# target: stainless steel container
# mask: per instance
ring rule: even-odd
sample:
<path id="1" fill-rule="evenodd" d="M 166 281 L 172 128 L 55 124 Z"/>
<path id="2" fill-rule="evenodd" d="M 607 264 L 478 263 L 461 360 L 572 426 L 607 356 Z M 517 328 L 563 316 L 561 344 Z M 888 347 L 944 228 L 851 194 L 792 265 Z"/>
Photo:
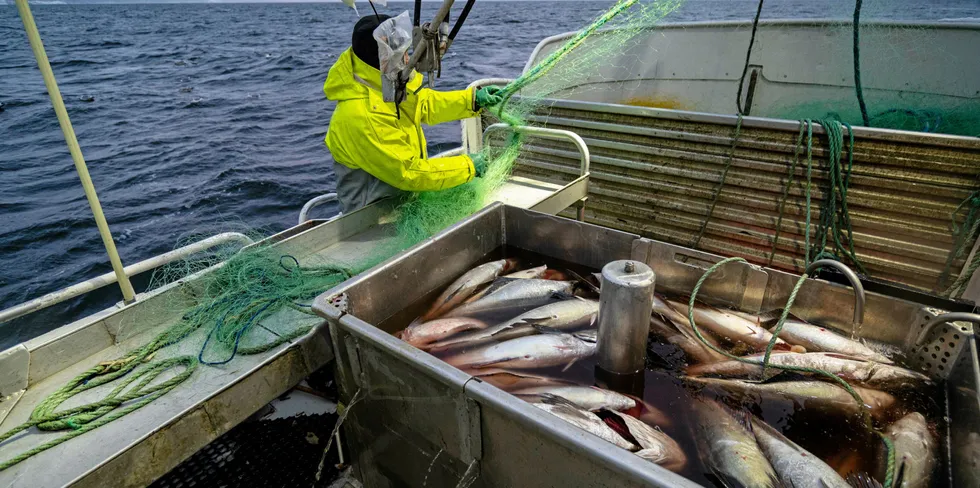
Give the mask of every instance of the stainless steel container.
<path id="1" fill-rule="evenodd" d="M 316 299 L 315 310 L 329 320 L 337 362 L 337 373 L 342 399 L 350 413 L 344 426 L 361 480 L 368 486 L 522 486 L 696 486 L 693 482 L 623 451 L 405 343 L 375 325 L 444 286 L 502 246 L 525 249 L 599 270 L 610 261 L 630 259 L 649 265 L 656 274 L 657 290 L 689 292 L 705 269 L 721 257 L 643 238 L 636 235 L 496 204 Z M 973 486 L 980 426 L 980 401 L 977 396 L 978 364 L 972 326 L 947 323 L 929 332 L 920 344 L 914 344 L 921 328 L 936 312 L 909 301 L 868 293 L 861 336 L 904 348 L 915 364 L 939 380 L 948 378 L 951 445 L 952 486 Z M 702 286 L 699 297 L 751 313 L 783 307 L 797 276 L 744 263 L 729 263 L 712 275 Z M 854 296 L 848 287 L 811 279 L 805 283 L 792 311 L 800 317 L 849 331 L 853 320 Z"/>
<path id="2" fill-rule="evenodd" d="M 598 375 L 602 385 L 615 390 L 639 394 L 643 383 L 643 371 L 645 367 L 647 338 L 649 334 L 649 323 L 653 305 L 655 274 L 646 264 L 632 260 L 621 260 L 608 263 L 602 268 L 600 304 L 598 319 Z"/>

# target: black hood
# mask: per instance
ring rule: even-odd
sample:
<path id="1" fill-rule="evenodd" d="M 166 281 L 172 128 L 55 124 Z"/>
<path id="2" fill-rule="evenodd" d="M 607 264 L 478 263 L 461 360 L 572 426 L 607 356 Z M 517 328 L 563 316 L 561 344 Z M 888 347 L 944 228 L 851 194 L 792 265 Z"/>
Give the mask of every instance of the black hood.
<path id="1" fill-rule="evenodd" d="M 381 23 L 390 18 L 388 15 L 372 15 L 362 17 L 355 25 L 352 34 L 352 49 L 355 55 L 363 62 L 377 69 L 380 65 L 379 61 L 378 46 L 376 41 L 373 36 L 373 32 Z"/>

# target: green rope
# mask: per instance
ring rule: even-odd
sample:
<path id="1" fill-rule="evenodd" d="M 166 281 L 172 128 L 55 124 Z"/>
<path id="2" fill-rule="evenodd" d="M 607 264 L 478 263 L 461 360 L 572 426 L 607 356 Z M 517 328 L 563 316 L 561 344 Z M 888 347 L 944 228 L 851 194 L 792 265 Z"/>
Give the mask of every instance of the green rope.
<path id="1" fill-rule="evenodd" d="M 779 206 L 779 213 L 775 228 L 775 233 L 768 261 L 767 266 L 771 266 L 777 249 L 778 241 L 780 236 L 785 207 L 789 192 L 795 178 L 795 174 L 802 148 L 803 139 L 806 129 L 810 124 L 810 120 L 803 120 L 800 124 L 800 130 L 797 137 L 793 160 L 789 170 L 787 182 L 784 187 L 783 192 Z"/>
<path id="2" fill-rule="evenodd" d="M 858 404 L 865 424 L 868 429 L 882 438 L 888 452 L 888 466 L 884 488 L 891 488 L 893 482 L 894 466 L 894 447 L 889 438 L 874 428 L 870 413 L 866 407 L 863 399 L 846 381 L 831 373 L 817 368 L 773 364 L 769 364 L 772 352 L 781 331 L 800 290 L 809 276 L 805 273 L 801 276 L 795 285 L 780 316 L 772 332 L 772 336 L 766 348 L 762 362 L 734 355 L 714 345 L 704 337 L 695 322 L 694 315 L 697 295 L 707 278 L 719 268 L 729 263 L 736 262 L 748 263 L 745 259 L 740 257 L 731 257 L 722 260 L 708 268 L 699 279 L 692 291 L 688 306 L 688 319 L 693 330 L 698 338 L 705 346 L 730 359 L 744 363 L 762 366 L 761 379 L 766 379 L 766 370 L 770 367 L 782 370 L 803 373 L 818 374 L 836 383 L 846 390 Z"/>
<path id="3" fill-rule="evenodd" d="M 954 236 L 954 244 L 948 255 L 942 272 L 937 282 L 936 288 L 940 290 L 948 279 L 954 262 L 962 257 L 974 237 L 980 229 L 980 189 L 973 192 L 958 205 L 950 215 L 952 235 Z M 943 295 L 952 297 L 953 292 L 957 291 L 972 275 L 972 271 L 961 273 L 956 281 L 944 291 Z M 967 213 L 962 224 L 957 224 L 957 215 L 965 208 L 967 209 Z M 971 261 L 970 268 L 976 269 Z M 973 261 L 977 262 L 977 255 Z"/>
<path id="4" fill-rule="evenodd" d="M 734 159 L 735 150 L 740 137 L 743 120 L 743 116 L 738 114 L 736 122 L 731 139 L 731 143 L 728 152 L 726 163 L 721 173 L 719 181 L 714 190 L 711 202 L 710 203 L 705 218 L 702 222 L 698 232 L 690 248 L 697 249 L 715 209 L 718 200 L 722 189 L 726 182 L 727 176 Z"/>
<path id="5" fill-rule="evenodd" d="M 756 39 L 757 31 L 763 7 L 764 0 L 759 0 L 756 13 L 752 25 L 752 29 L 742 73 L 739 81 L 736 99 L 737 112 L 740 116 L 744 114 L 744 112 L 741 99 L 742 99 L 744 80 L 748 72 L 750 64 L 751 53 Z"/>

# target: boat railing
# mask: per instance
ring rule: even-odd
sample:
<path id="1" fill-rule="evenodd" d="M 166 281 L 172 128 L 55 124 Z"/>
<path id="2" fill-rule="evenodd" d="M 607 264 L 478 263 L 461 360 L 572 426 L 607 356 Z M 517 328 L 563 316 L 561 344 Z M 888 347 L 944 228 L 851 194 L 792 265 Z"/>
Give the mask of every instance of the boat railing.
<path id="1" fill-rule="evenodd" d="M 116 272 L 109 272 L 99 276 L 0 311 L 0 323 L 4 323 L 44 309 L 118 282 Z M 244 234 L 235 232 L 225 232 L 193 243 L 153 257 L 125 267 L 123 271 L 127 278 L 156 269 L 170 263 L 215 247 L 239 241 L 243 247 L 252 244 L 253 240 Z"/>
<path id="2" fill-rule="evenodd" d="M 302 224 L 310 219 L 309 214 L 312 209 L 318 206 L 329 203 L 337 202 L 338 198 L 337 193 L 328 193 L 323 195 L 317 196 L 305 203 L 300 212 L 298 219 L 298 224 Z M 338 213 L 330 218 L 331 220 L 342 215 Z"/>

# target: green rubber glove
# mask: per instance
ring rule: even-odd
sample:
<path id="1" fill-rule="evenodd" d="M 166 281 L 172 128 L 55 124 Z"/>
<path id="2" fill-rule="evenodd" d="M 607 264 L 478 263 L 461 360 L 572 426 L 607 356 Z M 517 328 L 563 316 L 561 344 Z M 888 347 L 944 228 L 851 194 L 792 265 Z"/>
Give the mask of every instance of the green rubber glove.
<path id="1" fill-rule="evenodd" d="M 500 93 L 502 90 L 500 87 L 490 86 L 478 89 L 475 94 L 475 103 L 477 108 L 481 109 L 494 106 L 499 104 L 504 100 Z"/>
<path id="2" fill-rule="evenodd" d="M 473 163 L 475 172 L 475 177 L 480 178 L 485 174 L 488 164 L 483 155 L 479 153 L 475 153 L 469 155 Z"/>

